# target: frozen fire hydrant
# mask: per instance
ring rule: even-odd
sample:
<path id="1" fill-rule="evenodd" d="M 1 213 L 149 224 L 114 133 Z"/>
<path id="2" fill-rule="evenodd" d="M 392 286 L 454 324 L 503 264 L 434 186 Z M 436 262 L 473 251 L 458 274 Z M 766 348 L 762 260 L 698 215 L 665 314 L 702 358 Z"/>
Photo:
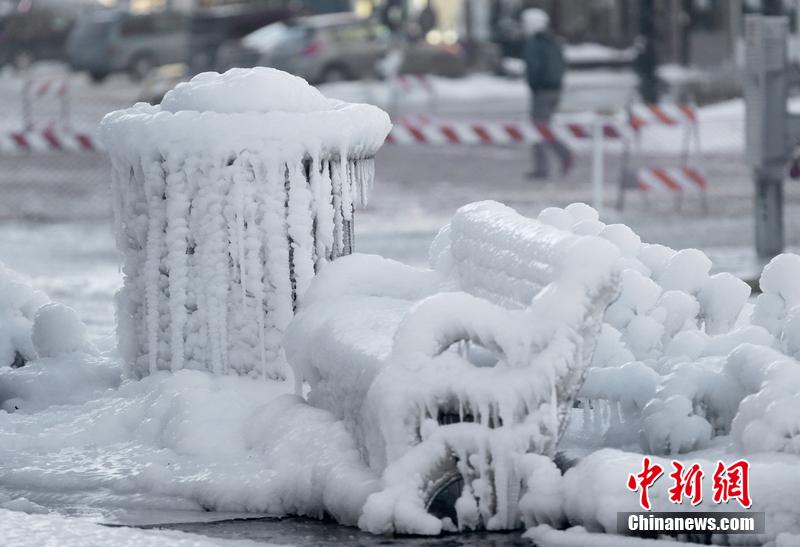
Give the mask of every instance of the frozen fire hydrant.
<path id="1" fill-rule="evenodd" d="M 303 80 L 272 68 L 233 69 L 223 74 L 203 73 L 167 93 L 159 107 L 141 103 L 106 116 L 101 125 L 101 139 L 110 154 L 117 246 L 124 256 L 124 285 L 117 297 L 119 347 L 131 375 L 139 378 L 159 370 L 200 369 L 215 372 L 283 377 L 285 372 L 281 341 L 297 300 L 323 263 L 351 251 L 353 207 L 364 203 L 374 175 L 373 157 L 391 128 L 388 116 L 376 107 L 329 100 Z"/>

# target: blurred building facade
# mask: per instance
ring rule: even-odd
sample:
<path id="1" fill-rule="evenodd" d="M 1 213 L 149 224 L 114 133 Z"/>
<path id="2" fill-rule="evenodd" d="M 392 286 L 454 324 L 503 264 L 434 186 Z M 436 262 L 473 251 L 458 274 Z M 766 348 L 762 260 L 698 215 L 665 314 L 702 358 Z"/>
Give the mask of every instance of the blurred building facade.
<path id="1" fill-rule="evenodd" d="M 449 42 L 468 39 L 505 41 L 519 40 L 519 16 L 523 10 L 534 6 L 549 12 L 554 30 L 569 43 L 583 43 L 590 42 L 618 48 L 626 48 L 634 45 L 640 32 L 641 11 L 647 2 L 640 0 L 371 0 L 376 9 L 396 1 L 403 1 L 411 21 L 428 5 L 436 12 L 436 26 L 432 35 L 433 39 Z M 742 31 L 743 13 L 762 10 L 762 0 L 652 0 L 652 17 L 655 27 L 659 59 L 663 62 L 702 66 L 713 66 L 734 62 Z M 784 12 L 794 20 L 798 17 L 800 0 L 783 0 Z"/>
<path id="2" fill-rule="evenodd" d="M 108 6 L 112 6 L 139 12 L 154 11 L 167 8 L 182 11 L 189 12 L 199 9 L 234 5 L 268 9 L 273 8 L 281 8 L 288 5 L 305 6 L 318 6 L 321 11 L 327 11 L 328 5 L 342 5 L 341 0 L 60 0 L 64 1 L 73 1 L 94 2 Z M 353 5 L 358 0 L 350 0 L 349 5 Z"/>

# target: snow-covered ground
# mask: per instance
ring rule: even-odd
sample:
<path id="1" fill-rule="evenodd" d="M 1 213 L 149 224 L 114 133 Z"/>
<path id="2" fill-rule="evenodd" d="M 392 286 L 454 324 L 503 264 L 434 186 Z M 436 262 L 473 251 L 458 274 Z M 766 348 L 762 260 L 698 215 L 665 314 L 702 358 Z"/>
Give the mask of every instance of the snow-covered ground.
<path id="1" fill-rule="evenodd" d="M 248 547 L 256 545 L 265 546 L 263 542 L 255 542 L 244 540 L 228 540 L 220 538 L 213 538 L 173 531 L 149 530 L 140 530 L 131 528 L 102 526 L 89 519 L 67 518 L 53 514 L 24 513 L 31 510 L 20 504 L 14 510 L 0 509 L 0 537 L 4 545 L 9 547 L 54 545 L 61 547 L 106 547 L 113 546 L 148 547 L 210 547 L 215 546 Z"/>

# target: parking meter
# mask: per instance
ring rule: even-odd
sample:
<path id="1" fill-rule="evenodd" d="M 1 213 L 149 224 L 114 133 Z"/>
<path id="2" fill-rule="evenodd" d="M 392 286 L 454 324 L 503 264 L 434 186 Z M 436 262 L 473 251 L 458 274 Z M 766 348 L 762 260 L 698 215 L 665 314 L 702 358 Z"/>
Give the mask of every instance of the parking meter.
<path id="1" fill-rule="evenodd" d="M 783 251 L 784 243 L 783 214 L 783 178 L 791 147 L 800 141 L 800 120 L 787 112 L 788 65 L 787 52 L 788 18 L 781 16 L 748 15 L 745 20 L 745 42 L 746 46 L 744 84 L 746 111 L 746 160 L 752 171 L 755 183 L 755 230 L 756 250 L 759 257 L 770 258 Z"/>

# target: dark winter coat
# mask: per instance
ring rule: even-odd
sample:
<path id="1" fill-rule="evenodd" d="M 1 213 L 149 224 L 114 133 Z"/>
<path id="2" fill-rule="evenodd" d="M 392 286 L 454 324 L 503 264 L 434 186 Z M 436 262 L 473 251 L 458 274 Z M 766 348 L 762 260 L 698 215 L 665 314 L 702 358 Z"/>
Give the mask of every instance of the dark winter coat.
<path id="1" fill-rule="evenodd" d="M 565 70 L 565 63 L 561 46 L 557 38 L 550 32 L 540 32 L 529 38 L 524 49 L 524 60 L 526 64 L 527 81 L 529 86 L 533 91 L 542 90 L 560 90 Z"/>

